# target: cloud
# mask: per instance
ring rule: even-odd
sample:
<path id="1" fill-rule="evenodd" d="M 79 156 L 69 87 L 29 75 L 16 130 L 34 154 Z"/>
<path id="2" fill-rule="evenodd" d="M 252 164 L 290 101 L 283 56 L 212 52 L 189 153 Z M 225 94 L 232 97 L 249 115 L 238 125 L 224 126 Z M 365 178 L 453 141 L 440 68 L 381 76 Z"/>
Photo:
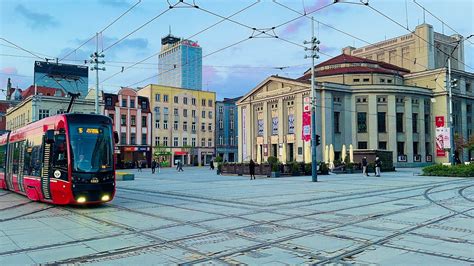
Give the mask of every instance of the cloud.
<path id="1" fill-rule="evenodd" d="M 218 75 L 217 71 L 214 67 L 210 66 L 203 66 L 203 71 L 202 69 L 203 77 L 203 81 L 204 83 L 210 81 L 215 81 L 217 78 L 218 80 Z"/>
<path id="2" fill-rule="evenodd" d="M 100 0 L 99 3 L 101 3 L 103 5 L 114 7 L 128 7 L 129 5 L 129 3 L 125 0 Z"/>
<path id="3" fill-rule="evenodd" d="M 18 69 L 17 71 L 16 67 L 5 67 L 1 69 L 0 68 L 0 72 L 4 74 L 18 74 Z"/>
<path id="4" fill-rule="evenodd" d="M 26 7 L 21 4 L 20 4 L 16 6 L 15 11 L 21 16 L 22 16 L 29 27 L 35 30 L 43 30 L 54 27 L 58 26 L 59 24 L 56 19 L 52 16 L 48 14 L 35 12 L 26 8 Z"/>
<path id="5" fill-rule="evenodd" d="M 320 44 L 319 47 L 320 51 L 326 53 L 330 55 L 335 56 L 337 56 L 333 54 L 336 53 L 340 53 L 341 51 L 341 49 L 336 47 L 329 46 L 323 45 L 325 44 Z"/>

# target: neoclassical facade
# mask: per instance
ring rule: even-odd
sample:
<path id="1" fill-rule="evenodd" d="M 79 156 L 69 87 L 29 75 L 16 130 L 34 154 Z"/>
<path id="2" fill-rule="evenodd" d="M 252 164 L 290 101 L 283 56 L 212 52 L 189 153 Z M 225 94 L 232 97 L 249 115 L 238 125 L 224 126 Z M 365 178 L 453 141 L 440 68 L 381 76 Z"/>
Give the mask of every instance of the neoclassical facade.
<path id="1" fill-rule="evenodd" d="M 321 136 L 321 143 L 317 151 L 317 161 L 328 160 L 322 156 L 325 146 L 333 144 L 336 159 L 340 157 L 342 146 L 352 144 L 355 149 L 376 149 L 393 151 L 393 162 L 396 167 L 420 166 L 434 162 L 447 162 L 449 154 L 437 156 L 435 148 L 435 117 L 444 116 L 447 122 L 447 94 L 441 83 L 432 81 L 437 75 L 440 80 L 444 80 L 445 69 L 432 70 L 410 74 L 409 70 L 383 62 L 342 54 L 316 66 L 317 98 L 316 111 L 317 134 Z M 281 161 L 311 161 L 310 142 L 302 140 L 305 98 L 310 97 L 310 72 L 298 79 L 292 79 L 275 76 L 270 76 L 247 94 L 237 103 L 239 112 L 238 121 L 241 136 L 239 140 L 239 161 L 248 161 L 252 158 L 258 162 L 266 161 L 269 156 L 276 156 Z M 461 133 L 465 136 L 472 134 L 472 124 L 474 97 L 471 86 L 474 75 L 463 71 L 454 71 L 460 80 L 458 87 L 453 90 L 455 106 L 454 108 L 456 132 Z M 463 156 L 466 160 L 469 155 L 466 151 Z"/>

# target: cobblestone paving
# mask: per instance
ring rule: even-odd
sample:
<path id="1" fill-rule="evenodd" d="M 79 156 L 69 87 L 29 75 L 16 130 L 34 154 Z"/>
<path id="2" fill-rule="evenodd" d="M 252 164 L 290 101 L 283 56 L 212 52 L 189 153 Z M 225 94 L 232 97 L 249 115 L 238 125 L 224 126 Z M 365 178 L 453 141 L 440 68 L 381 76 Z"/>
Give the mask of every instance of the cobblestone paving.
<path id="1" fill-rule="evenodd" d="M 431 265 L 473 265 L 474 258 L 474 179 L 417 176 L 418 169 L 403 169 L 395 173 L 384 173 L 381 178 L 361 176 L 357 174 L 320 176 L 320 182 L 312 184 L 310 177 L 262 178 L 255 180 L 237 176 L 218 176 L 205 168 L 185 168 L 184 172 L 178 173 L 173 169 L 165 169 L 153 176 L 148 169 L 136 174 L 135 181 L 118 181 L 116 198 L 111 203 L 96 207 L 61 207 L 28 201 L 25 197 L 5 191 L 0 191 L 0 265 L 21 264 L 74 263 L 107 265 L 172 264 L 226 265 L 231 264 L 324 264 L 331 263 Z"/>

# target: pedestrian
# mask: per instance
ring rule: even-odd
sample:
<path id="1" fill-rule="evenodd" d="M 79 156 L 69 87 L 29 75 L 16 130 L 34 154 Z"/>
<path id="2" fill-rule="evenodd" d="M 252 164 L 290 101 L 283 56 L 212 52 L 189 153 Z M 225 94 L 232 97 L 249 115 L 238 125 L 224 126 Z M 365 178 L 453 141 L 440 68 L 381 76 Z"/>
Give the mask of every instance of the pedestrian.
<path id="1" fill-rule="evenodd" d="M 178 161 L 178 172 L 180 172 L 184 171 L 183 168 L 183 163 L 180 161 Z"/>
<path id="2" fill-rule="evenodd" d="M 153 173 L 154 175 L 156 167 L 157 163 L 155 159 L 154 158 L 151 164 L 152 175 Z"/>
<path id="3" fill-rule="evenodd" d="M 255 179 L 256 179 L 255 176 L 255 164 L 253 160 L 251 159 L 249 164 L 250 180 Z"/>
<path id="4" fill-rule="evenodd" d="M 212 159 L 210 162 L 210 170 L 214 170 L 214 163 Z"/>
<path id="5" fill-rule="evenodd" d="M 141 161 L 138 160 L 136 164 L 137 164 L 137 166 L 138 172 L 142 172 L 142 166 Z"/>
<path id="6" fill-rule="evenodd" d="M 382 162 L 378 156 L 376 156 L 375 163 L 376 176 L 379 177 L 380 177 Z"/>
<path id="7" fill-rule="evenodd" d="M 367 169 L 368 165 L 367 157 L 363 157 L 362 162 L 363 175 L 368 176 L 369 176 Z"/>

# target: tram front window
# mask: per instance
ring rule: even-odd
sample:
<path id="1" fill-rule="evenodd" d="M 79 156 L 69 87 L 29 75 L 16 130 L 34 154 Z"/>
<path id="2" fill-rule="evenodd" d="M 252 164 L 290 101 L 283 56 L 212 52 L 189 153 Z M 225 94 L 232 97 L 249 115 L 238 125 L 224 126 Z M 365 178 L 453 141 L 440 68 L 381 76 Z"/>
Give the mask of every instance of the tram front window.
<path id="1" fill-rule="evenodd" d="M 111 170 L 113 161 L 112 154 L 112 136 L 110 128 L 106 125 L 90 124 L 72 124 L 70 127 L 70 138 L 73 157 L 73 170 L 79 172 L 97 172 Z"/>

